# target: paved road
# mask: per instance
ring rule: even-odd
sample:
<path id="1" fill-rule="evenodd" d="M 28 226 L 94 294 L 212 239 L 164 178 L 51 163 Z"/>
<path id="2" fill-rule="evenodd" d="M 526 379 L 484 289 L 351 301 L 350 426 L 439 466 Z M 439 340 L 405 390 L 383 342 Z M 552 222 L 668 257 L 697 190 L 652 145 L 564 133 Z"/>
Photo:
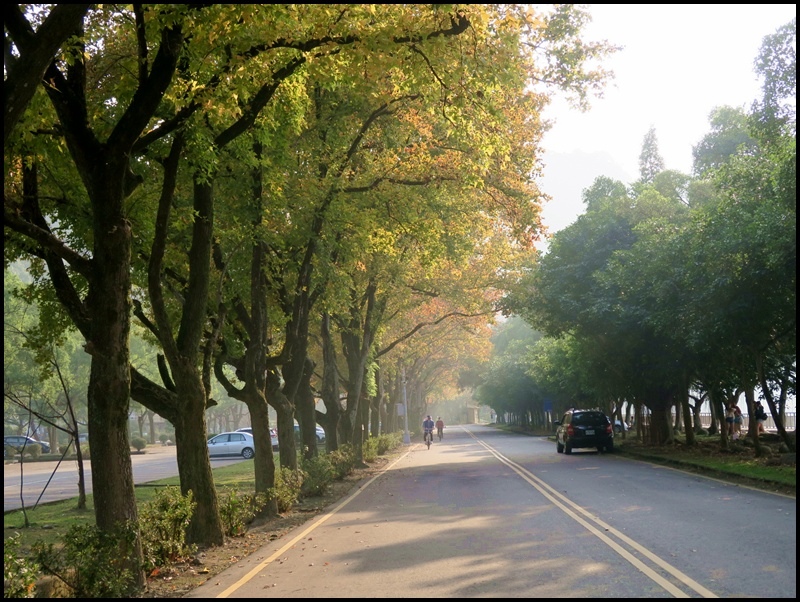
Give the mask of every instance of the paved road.
<path id="1" fill-rule="evenodd" d="M 23 499 L 26 507 L 31 507 L 38 502 L 43 503 L 76 497 L 78 493 L 77 463 L 73 461 L 49 461 L 45 462 L 9 463 L 4 464 L 4 512 L 21 508 Z M 178 475 L 175 446 L 147 446 L 145 453 L 132 455 L 132 463 L 134 482 L 138 484 Z M 91 493 L 92 481 L 91 462 L 87 460 L 84 464 L 87 493 Z M 213 468 L 244 460 L 238 459 L 216 459 L 211 461 Z M 20 480 L 25 484 L 22 490 L 22 499 L 20 499 Z"/>
<path id="2" fill-rule="evenodd" d="M 553 441 L 504 433 L 488 426 L 449 427 L 444 442 L 435 442 L 430 450 L 416 443 L 383 472 L 325 514 L 277 539 L 208 581 L 185 597 L 275 598 L 376 597 L 474 598 L 478 597 L 607 598 L 722 597 L 796 597 L 796 500 L 729 484 L 624 457 L 580 450 L 570 455 L 556 454 Z"/>

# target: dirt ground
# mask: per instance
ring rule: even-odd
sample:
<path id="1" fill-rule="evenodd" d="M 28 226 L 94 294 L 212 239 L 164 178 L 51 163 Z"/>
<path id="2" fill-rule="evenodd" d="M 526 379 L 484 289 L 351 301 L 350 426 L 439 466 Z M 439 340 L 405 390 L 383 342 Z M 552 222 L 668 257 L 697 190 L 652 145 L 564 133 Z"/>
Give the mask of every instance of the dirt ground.
<path id="1" fill-rule="evenodd" d="M 260 549 L 264 544 L 281 537 L 293 528 L 310 520 L 350 493 L 359 482 L 371 477 L 382 469 L 390 460 L 390 456 L 381 456 L 365 468 L 356 469 L 344 480 L 334 482 L 325 495 L 302 500 L 290 511 L 277 517 L 258 523 L 253 523 L 243 537 L 226 538 L 224 545 L 198 551 L 197 556 L 178 563 L 168 569 L 164 569 L 148 578 L 148 589 L 139 597 L 148 598 L 174 598 L 181 597 L 198 586 L 213 578 L 225 569 Z"/>

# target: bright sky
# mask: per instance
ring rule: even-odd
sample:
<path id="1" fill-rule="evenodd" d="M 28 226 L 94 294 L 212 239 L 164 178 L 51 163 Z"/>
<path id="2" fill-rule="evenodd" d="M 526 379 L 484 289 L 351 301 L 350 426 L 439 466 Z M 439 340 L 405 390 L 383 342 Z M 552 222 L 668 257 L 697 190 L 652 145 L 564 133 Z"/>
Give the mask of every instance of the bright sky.
<path id="1" fill-rule="evenodd" d="M 603 63 L 615 73 L 615 79 L 606 89 L 603 99 L 595 99 L 589 112 L 582 114 L 561 102 L 552 105 L 544 115 L 557 123 L 544 137 L 545 163 L 552 154 L 573 153 L 607 153 L 606 162 L 616 164 L 615 173 L 572 174 L 581 184 L 577 191 L 578 198 L 557 198 L 545 207 L 544 218 L 552 232 L 568 225 L 584 210 L 579 193 L 599 175 L 608 175 L 630 183 L 638 177 L 638 159 L 644 137 L 651 126 L 655 128 L 660 152 L 667 168 L 691 174 L 692 148 L 709 130 L 708 117 L 713 108 L 724 105 L 748 108 L 760 94 L 760 83 L 753 70 L 753 64 L 764 37 L 796 16 L 796 4 L 649 5 L 589 4 L 592 23 L 587 26 L 585 39 L 606 41 L 625 48 Z M 560 190 L 560 182 L 555 182 L 555 167 L 549 171 L 545 168 L 545 191 L 553 195 Z M 576 194 L 574 186 L 566 195 L 572 197 Z"/>

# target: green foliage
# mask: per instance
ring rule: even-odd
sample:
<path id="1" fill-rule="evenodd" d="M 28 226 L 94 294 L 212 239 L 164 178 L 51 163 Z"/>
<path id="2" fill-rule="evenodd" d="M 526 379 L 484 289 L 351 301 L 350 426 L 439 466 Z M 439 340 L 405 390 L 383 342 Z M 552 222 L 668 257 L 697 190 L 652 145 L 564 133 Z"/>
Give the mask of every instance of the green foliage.
<path id="1" fill-rule="evenodd" d="M 185 557 L 194 552 L 194 547 L 185 543 L 186 530 L 196 503 L 192 500 L 193 495 L 190 490 L 186 496 L 182 495 L 178 487 L 170 486 L 157 491 L 154 500 L 144 503 L 139 510 L 139 520 L 145 570 L 149 571 L 157 567 L 168 566 L 177 559 Z"/>
<path id="2" fill-rule="evenodd" d="M 268 505 L 268 496 L 264 494 L 253 494 L 243 493 L 232 488 L 228 488 L 219 495 L 219 502 L 220 514 L 225 534 L 232 537 L 244 535 L 247 525 Z"/>
<path id="3" fill-rule="evenodd" d="M 24 449 L 24 455 L 34 460 L 38 459 L 42 453 L 42 449 L 41 445 L 37 444 L 27 444 Z"/>
<path id="4" fill-rule="evenodd" d="M 165 433 L 161 433 L 160 435 L 159 433 L 158 439 L 162 444 L 166 444 L 166 440 L 167 441 L 170 439 L 168 435 Z"/>
<path id="5" fill-rule="evenodd" d="M 139 453 L 146 448 L 147 444 L 147 440 L 139 436 L 131 438 L 130 445 L 135 448 Z"/>
<path id="6" fill-rule="evenodd" d="M 374 462 L 378 455 L 377 450 L 377 437 L 368 437 L 363 443 L 362 455 L 365 462 Z"/>
<path id="7" fill-rule="evenodd" d="M 125 597 L 133 591 L 135 585 L 131 571 L 122 564 L 134 555 L 132 551 L 135 540 L 135 529 L 128 527 L 123 527 L 114 532 L 105 532 L 92 525 L 77 525 L 70 528 L 64 536 L 63 547 L 57 548 L 52 544 L 33 544 L 33 557 L 45 574 L 51 575 L 63 581 L 77 598 L 110 598 Z"/>
<path id="8" fill-rule="evenodd" d="M 15 458 L 19 452 L 17 448 L 13 446 L 9 445 L 4 445 L 4 458 L 8 459 Z"/>
<path id="9" fill-rule="evenodd" d="M 356 460 L 355 451 L 351 444 L 342 444 L 339 449 L 328 454 L 334 473 L 335 480 L 340 480 L 350 474 L 354 468 Z"/>
<path id="10" fill-rule="evenodd" d="M 334 479 L 334 468 L 328 455 L 319 455 L 312 458 L 302 460 L 301 467 L 306 476 L 303 482 L 302 491 L 302 495 L 310 497 L 323 495 L 329 488 Z"/>
<path id="11" fill-rule="evenodd" d="M 294 471 L 284 466 L 276 473 L 275 486 L 272 490 L 272 495 L 276 499 L 278 512 L 285 512 L 291 509 L 300 497 L 303 483 L 306 474 L 300 469 Z"/>
<path id="12" fill-rule="evenodd" d="M 376 438 L 377 442 L 377 454 L 382 455 L 398 447 L 402 444 L 402 433 L 399 431 L 396 432 L 388 433 L 383 433 Z"/>
<path id="13" fill-rule="evenodd" d="M 20 533 L 16 534 L 4 540 L 4 598 L 34 598 L 34 588 L 39 569 L 37 564 L 32 558 L 19 554 L 20 540 Z"/>

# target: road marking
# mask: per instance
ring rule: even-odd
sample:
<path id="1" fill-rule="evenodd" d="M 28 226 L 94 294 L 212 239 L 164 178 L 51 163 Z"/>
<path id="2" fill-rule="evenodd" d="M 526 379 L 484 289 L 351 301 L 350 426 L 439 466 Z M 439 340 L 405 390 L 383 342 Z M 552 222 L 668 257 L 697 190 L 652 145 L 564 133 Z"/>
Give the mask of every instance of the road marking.
<path id="1" fill-rule="evenodd" d="M 672 595 L 679 598 L 686 598 L 690 596 L 640 560 L 609 536 L 612 535 L 646 558 L 699 595 L 706 598 L 718 598 L 718 596 L 618 530 L 596 517 L 574 502 L 548 485 L 528 470 L 502 455 L 492 447 L 474 435 L 471 431 L 463 429 L 475 440 L 501 462 L 509 467 L 530 484 L 562 511 L 584 527 L 644 574 Z"/>

